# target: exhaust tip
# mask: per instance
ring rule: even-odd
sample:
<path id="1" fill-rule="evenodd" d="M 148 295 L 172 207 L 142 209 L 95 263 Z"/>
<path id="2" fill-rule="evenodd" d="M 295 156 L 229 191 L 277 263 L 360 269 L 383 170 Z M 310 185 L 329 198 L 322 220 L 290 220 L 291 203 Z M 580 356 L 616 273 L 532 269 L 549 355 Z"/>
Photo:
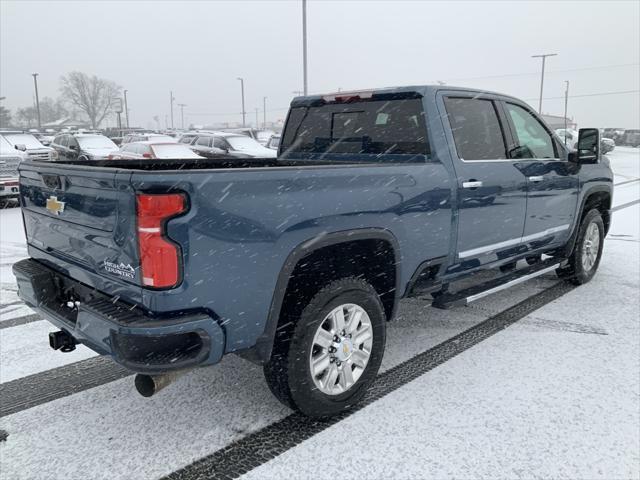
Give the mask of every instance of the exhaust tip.
<path id="1" fill-rule="evenodd" d="M 134 381 L 137 392 L 144 397 L 149 397 L 153 396 L 156 392 L 156 384 L 153 377 L 148 375 L 141 374 L 137 374 Z"/>

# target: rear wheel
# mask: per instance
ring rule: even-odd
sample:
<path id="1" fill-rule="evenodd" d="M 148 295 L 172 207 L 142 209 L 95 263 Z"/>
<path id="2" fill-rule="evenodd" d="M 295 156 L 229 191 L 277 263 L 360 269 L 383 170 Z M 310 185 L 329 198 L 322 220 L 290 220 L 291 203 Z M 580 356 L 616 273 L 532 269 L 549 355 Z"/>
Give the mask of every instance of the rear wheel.
<path id="1" fill-rule="evenodd" d="M 574 249 L 565 266 L 558 268 L 556 271 L 559 277 L 578 285 L 586 283 L 592 279 L 596 272 L 600 262 L 604 240 L 604 224 L 600 212 L 594 208 L 588 212 L 584 217 L 580 225 L 579 230 Z"/>
<path id="2" fill-rule="evenodd" d="M 385 339 L 385 315 L 379 296 L 370 284 L 360 279 L 350 277 L 333 282 L 316 293 L 304 309 L 289 338 L 278 341 L 274 346 L 274 353 L 264 368 L 265 377 L 272 392 L 285 404 L 311 417 L 319 418 L 332 416 L 350 408 L 362 399 L 378 372 L 384 351 Z"/>

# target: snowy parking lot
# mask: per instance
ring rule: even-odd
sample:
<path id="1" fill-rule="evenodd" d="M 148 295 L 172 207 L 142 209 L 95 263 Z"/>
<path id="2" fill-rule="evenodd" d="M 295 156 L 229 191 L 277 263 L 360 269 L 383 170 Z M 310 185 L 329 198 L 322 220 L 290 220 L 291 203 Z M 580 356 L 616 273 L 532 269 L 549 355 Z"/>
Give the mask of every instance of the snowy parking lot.
<path id="1" fill-rule="evenodd" d="M 27 255 L 19 208 L 0 210 L 0 479 L 101 479 L 300 478 L 331 479 L 348 475 L 368 479 L 401 478 L 638 478 L 640 474 L 640 149 L 618 147 L 608 156 L 615 174 L 613 218 L 599 271 L 591 283 L 575 288 L 548 274 L 460 308 L 442 311 L 430 307 L 430 298 L 403 299 L 396 320 L 389 324 L 386 352 L 379 377 L 361 408 L 326 423 L 308 420 L 282 406 L 271 394 L 263 379 L 261 368 L 230 354 L 219 365 L 190 372 L 158 395 L 143 399 L 134 389 L 131 373 L 82 346 L 65 354 L 49 349 L 47 335 L 55 328 L 21 303 L 10 266 Z"/>

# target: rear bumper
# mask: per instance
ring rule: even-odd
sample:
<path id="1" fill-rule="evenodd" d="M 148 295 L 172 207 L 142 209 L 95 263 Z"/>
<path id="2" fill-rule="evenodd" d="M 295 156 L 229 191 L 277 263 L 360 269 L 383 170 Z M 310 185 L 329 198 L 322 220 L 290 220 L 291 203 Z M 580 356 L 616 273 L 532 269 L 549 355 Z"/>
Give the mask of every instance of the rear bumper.
<path id="1" fill-rule="evenodd" d="M 79 342 L 99 353 L 111 355 L 118 363 L 135 372 L 152 374 L 216 363 L 221 359 L 225 344 L 224 332 L 214 318 L 203 313 L 156 317 L 147 314 L 134 305 L 127 304 L 78 282 L 33 259 L 26 259 L 14 264 L 13 271 L 16 277 L 20 296 L 27 304 L 56 326 L 72 335 Z"/>

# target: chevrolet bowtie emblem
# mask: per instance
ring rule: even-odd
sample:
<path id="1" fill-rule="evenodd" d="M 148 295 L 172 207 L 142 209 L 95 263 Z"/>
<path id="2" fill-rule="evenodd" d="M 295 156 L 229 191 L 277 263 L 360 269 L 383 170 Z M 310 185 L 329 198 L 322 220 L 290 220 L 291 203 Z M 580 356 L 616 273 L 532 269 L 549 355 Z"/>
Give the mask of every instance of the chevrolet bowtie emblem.
<path id="1" fill-rule="evenodd" d="M 50 196 L 46 201 L 46 209 L 51 212 L 57 215 L 64 211 L 65 203 L 66 202 L 62 202 L 58 201 L 56 196 Z"/>

